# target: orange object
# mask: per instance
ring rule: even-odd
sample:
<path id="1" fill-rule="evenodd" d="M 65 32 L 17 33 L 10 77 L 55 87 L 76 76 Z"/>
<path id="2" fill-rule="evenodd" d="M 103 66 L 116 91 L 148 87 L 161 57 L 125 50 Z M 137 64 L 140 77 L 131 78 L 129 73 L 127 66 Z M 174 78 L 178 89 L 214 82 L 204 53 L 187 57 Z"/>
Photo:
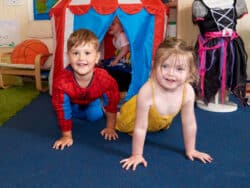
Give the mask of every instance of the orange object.
<path id="1" fill-rule="evenodd" d="M 43 55 L 49 54 L 49 51 L 47 46 L 42 41 L 33 39 L 30 39 L 26 40 L 17 45 L 14 49 L 11 58 L 11 63 L 14 64 L 34 64 L 35 60 L 35 57 L 39 54 L 45 54 Z M 48 57 L 49 56 L 46 56 L 41 59 L 41 65 L 43 65 L 46 61 Z"/>
<path id="2" fill-rule="evenodd" d="M 247 83 L 246 86 L 246 96 L 250 96 L 250 83 Z"/>

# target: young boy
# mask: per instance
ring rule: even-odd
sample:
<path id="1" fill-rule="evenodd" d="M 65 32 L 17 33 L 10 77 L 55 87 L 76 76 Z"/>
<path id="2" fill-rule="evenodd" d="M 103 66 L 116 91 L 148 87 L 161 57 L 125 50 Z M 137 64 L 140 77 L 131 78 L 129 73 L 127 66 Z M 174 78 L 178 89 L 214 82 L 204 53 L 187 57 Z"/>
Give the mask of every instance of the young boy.
<path id="1" fill-rule="evenodd" d="M 123 29 L 123 27 L 118 17 L 115 17 L 115 18 L 110 27 L 108 31 L 109 34 L 112 35 L 113 39 L 112 40 L 113 44 L 116 49 L 114 57 L 111 58 L 104 61 L 103 65 L 104 67 L 109 73 L 117 82 L 119 87 L 120 92 L 127 92 L 131 81 L 131 72 L 130 51 L 130 45 L 126 35 Z"/>
<path id="2" fill-rule="evenodd" d="M 100 56 L 98 39 L 90 30 L 81 29 L 72 33 L 68 39 L 67 44 L 67 49 L 69 64 L 69 66 L 64 69 L 54 81 L 52 95 L 52 104 L 56 112 L 59 126 L 62 132 L 62 137 L 53 143 L 53 148 L 57 150 L 59 149 L 63 150 L 65 147 L 69 147 L 73 144 L 72 129 L 72 118 L 74 117 L 88 120 L 89 121 L 94 121 L 103 117 L 103 108 L 105 109 L 106 119 L 107 117 L 106 127 L 101 131 L 101 135 L 107 140 L 116 140 L 118 136 L 115 129 L 117 106 L 120 99 L 118 86 L 115 80 L 103 69 L 95 67 L 99 60 Z"/>
<path id="3" fill-rule="evenodd" d="M 114 59 L 110 62 L 109 66 L 115 66 L 119 64 L 117 63 L 129 63 L 129 60 L 127 56 L 128 56 L 130 48 L 129 43 L 129 42 L 121 24 L 120 19 L 119 21 L 118 17 L 115 17 L 115 18 L 109 29 L 108 33 L 113 36 L 113 45 L 114 45 L 116 49 L 116 53 Z"/>

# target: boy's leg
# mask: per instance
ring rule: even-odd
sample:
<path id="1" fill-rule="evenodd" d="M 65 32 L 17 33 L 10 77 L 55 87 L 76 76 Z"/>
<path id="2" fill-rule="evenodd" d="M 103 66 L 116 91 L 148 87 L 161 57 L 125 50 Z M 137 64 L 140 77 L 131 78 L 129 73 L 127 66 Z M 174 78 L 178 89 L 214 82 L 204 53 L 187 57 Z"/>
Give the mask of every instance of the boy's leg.
<path id="1" fill-rule="evenodd" d="M 81 119 L 85 119 L 89 121 L 95 121 L 102 118 L 104 113 L 103 113 L 101 101 L 100 99 L 96 99 L 96 100 L 92 102 L 87 105 L 83 105 L 73 104 L 72 107 L 72 116 Z"/>
<path id="2" fill-rule="evenodd" d="M 89 121 L 95 121 L 102 118 L 104 114 L 101 101 L 100 99 L 96 99 L 96 100 L 90 103 L 85 110 L 86 115 L 86 119 Z"/>

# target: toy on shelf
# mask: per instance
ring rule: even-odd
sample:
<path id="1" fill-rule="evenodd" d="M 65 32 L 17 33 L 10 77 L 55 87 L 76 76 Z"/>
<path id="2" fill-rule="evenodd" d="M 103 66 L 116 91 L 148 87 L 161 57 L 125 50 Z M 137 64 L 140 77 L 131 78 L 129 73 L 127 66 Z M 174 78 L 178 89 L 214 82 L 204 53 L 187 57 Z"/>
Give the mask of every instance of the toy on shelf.
<path id="1" fill-rule="evenodd" d="M 237 110 L 237 105 L 229 100 L 229 94 L 231 93 L 241 101 L 243 105 L 246 105 L 245 90 L 247 75 L 246 71 L 247 57 L 243 41 L 236 31 L 237 19 L 248 13 L 245 1 L 243 0 L 194 0 L 192 7 L 193 22 L 198 25 L 200 32 L 197 41 L 196 46 L 198 58 L 198 62 L 200 81 L 199 87 L 197 89 L 199 99 L 197 102 L 197 106 L 205 110 L 217 112 L 231 112 Z"/>

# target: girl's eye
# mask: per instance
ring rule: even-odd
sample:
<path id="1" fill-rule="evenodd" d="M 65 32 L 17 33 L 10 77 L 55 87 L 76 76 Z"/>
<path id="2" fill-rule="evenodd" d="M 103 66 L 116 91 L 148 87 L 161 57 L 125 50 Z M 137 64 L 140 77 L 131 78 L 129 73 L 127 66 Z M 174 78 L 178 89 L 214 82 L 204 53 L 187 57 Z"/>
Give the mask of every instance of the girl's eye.
<path id="1" fill-rule="evenodd" d="M 185 69 L 182 67 L 177 67 L 176 69 L 179 71 L 183 71 Z"/>
<path id="2" fill-rule="evenodd" d="M 87 51 L 86 50 L 85 55 L 89 55 L 91 53 Z"/>
<path id="3" fill-rule="evenodd" d="M 168 68 L 170 66 L 167 64 L 163 64 L 162 63 L 161 68 L 165 69 L 163 68 Z"/>

